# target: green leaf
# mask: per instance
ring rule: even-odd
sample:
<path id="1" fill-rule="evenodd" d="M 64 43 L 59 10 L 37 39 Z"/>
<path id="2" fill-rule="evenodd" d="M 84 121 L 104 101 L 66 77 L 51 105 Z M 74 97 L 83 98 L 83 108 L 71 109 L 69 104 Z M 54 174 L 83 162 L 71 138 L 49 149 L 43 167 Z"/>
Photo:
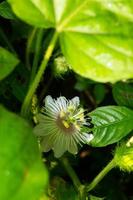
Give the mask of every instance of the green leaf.
<path id="1" fill-rule="evenodd" d="M 94 88 L 93 92 L 95 99 L 96 103 L 99 104 L 103 101 L 106 94 L 106 89 L 104 85 L 99 83 L 95 85 Z"/>
<path id="2" fill-rule="evenodd" d="M 24 65 L 20 64 L 19 64 L 14 71 L 15 72 L 11 75 L 9 80 L 8 81 L 10 85 L 13 95 L 21 102 L 23 102 L 24 99 L 26 95 L 27 91 L 28 87 L 27 89 L 30 73 L 29 71 Z"/>
<path id="3" fill-rule="evenodd" d="M 102 198 L 90 195 L 90 200 L 104 200 L 104 198 Z"/>
<path id="4" fill-rule="evenodd" d="M 12 10 L 9 4 L 7 3 L 9 2 L 3 1 L 4 2 L 0 3 L 0 16 L 4 17 L 2 18 L 11 19 L 16 19 L 16 18 L 13 12 L 12 11 Z"/>
<path id="5" fill-rule="evenodd" d="M 133 108 L 133 84 L 129 84 L 125 82 L 126 83 L 122 82 L 118 82 L 120 83 L 115 83 L 117 84 L 113 85 L 113 95 L 114 99 L 118 105 L 122 106 L 126 106 L 130 108 Z"/>
<path id="6" fill-rule="evenodd" d="M 16 15 L 26 22 L 33 25 L 37 27 L 46 27 L 44 28 L 54 27 L 59 34 L 60 42 L 63 53 L 75 72 L 85 77 L 101 82 L 114 82 L 123 79 L 133 78 L 133 39 L 132 35 L 133 29 L 133 1 L 129 0 L 121 0 L 121 2 L 112 0 L 105 1 L 89 0 L 63 0 L 65 1 L 57 0 L 42 0 L 38 1 L 32 0 L 8 0 L 12 7 Z"/>
<path id="7" fill-rule="evenodd" d="M 101 147 L 109 145 L 119 141 L 133 130 L 133 111 L 125 107 L 115 106 L 106 106 L 104 107 L 100 107 L 96 109 L 89 114 L 92 118 L 92 123 L 94 124 L 94 128 L 92 130 L 94 135 L 94 139 L 91 141 L 91 145 L 97 147 Z"/>
<path id="8" fill-rule="evenodd" d="M 74 88 L 80 92 L 87 90 L 88 90 L 88 87 L 90 90 L 91 87 L 90 86 L 95 83 L 96 82 L 94 82 L 89 79 L 87 79 L 78 75 L 76 77 L 77 81 L 74 87 Z"/>
<path id="9" fill-rule="evenodd" d="M 19 62 L 18 58 L 11 53 L 5 49 L 1 47 L 0 48 L 0 80 L 4 79 L 5 77 L 11 73 Z"/>
<path id="10" fill-rule="evenodd" d="M 28 125 L 26 121 L 18 116 L 8 111 L 0 105 L 0 176 L 2 181 L 0 183 L 0 199 L 5 200 L 27 200 L 25 199 L 32 200 L 39 200 L 43 193 L 46 188 L 48 177 L 47 172 L 41 161 L 37 143 L 34 137 L 32 132 L 32 128 Z"/>
<path id="11" fill-rule="evenodd" d="M 38 1 L 34 0 L 22 0 L 24 1 L 18 0 L 8 0 L 8 1 L 11 5 L 15 14 L 21 19 L 29 24 L 33 25 L 37 27 L 54 27 L 54 15 L 53 0 L 42 0 Z"/>

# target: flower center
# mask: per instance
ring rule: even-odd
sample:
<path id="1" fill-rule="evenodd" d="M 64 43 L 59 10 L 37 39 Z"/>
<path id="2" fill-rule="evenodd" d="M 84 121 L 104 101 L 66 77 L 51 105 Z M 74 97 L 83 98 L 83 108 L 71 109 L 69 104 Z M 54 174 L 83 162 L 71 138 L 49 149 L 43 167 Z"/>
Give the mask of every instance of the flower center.
<path id="1" fill-rule="evenodd" d="M 70 112 L 67 112 L 61 111 L 58 116 L 57 119 L 57 121 L 56 122 L 60 129 L 66 133 L 71 134 L 72 134 L 76 131 L 77 127 L 76 127 Z"/>

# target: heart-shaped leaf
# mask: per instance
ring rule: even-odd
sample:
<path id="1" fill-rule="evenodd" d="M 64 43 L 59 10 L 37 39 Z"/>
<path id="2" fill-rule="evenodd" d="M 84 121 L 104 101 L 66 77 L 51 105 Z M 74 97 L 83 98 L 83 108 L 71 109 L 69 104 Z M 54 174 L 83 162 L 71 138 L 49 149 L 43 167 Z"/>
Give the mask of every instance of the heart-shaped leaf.
<path id="1" fill-rule="evenodd" d="M 12 72 L 15 67 L 19 62 L 18 58 L 11 53 L 5 49 L 4 48 L 0 47 L 0 80 L 4 79 L 4 78 Z"/>
<path id="2" fill-rule="evenodd" d="M 39 149 L 38 151 L 37 143 L 33 135 L 31 127 L 25 122 L 25 120 L 14 114 L 6 110 L 0 105 L 0 175 L 1 179 L 0 186 L 0 199 L 3 200 L 27 200 L 25 199 L 32 200 L 39 200 L 43 193 L 47 183 L 48 177 L 47 172 L 41 161 L 40 156 Z"/>
<path id="3" fill-rule="evenodd" d="M 121 0 L 121 2 L 112 0 L 105 1 L 89 0 L 44 0 L 37 1 L 35 0 L 8 0 L 12 7 L 16 15 L 28 23 L 33 25 L 37 27 L 46 27 L 44 28 L 54 27 L 59 34 L 60 42 L 62 50 L 67 60 L 71 65 L 73 70 L 83 76 L 98 81 L 103 82 L 107 82 L 109 81 L 114 82 L 118 80 L 132 78 L 133 76 L 133 39 L 132 35 L 133 29 L 133 1 L 127 0 Z"/>
<path id="4" fill-rule="evenodd" d="M 119 141 L 133 130 L 133 111 L 125 107 L 115 106 L 107 106 L 103 107 L 100 107 L 91 112 L 90 115 L 92 118 L 92 123 L 94 124 L 94 128 L 92 130 L 94 135 L 94 139 L 92 140 L 91 141 L 91 145 L 97 147 L 101 147 L 109 145 Z"/>

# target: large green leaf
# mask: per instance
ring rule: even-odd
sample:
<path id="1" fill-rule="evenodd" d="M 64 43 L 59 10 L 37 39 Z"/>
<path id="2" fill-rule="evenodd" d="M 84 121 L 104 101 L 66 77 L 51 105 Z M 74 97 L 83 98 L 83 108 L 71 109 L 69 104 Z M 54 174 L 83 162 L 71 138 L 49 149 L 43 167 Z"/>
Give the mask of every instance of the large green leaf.
<path id="1" fill-rule="evenodd" d="M 126 106 L 130 108 L 133 108 L 133 84 L 131 84 L 124 82 L 119 82 L 113 85 L 113 95 L 114 99 L 118 105 L 122 106 Z"/>
<path id="2" fill-rule="evenodd" d="M 47 183 L 48 179 L 47 172 L 43 165 L 41 161 L 39 150 L 38 151 L 37 143 L 32 133 L 32 129 L 25 121 L 25 120 L 14 114 L 8 111 L 1 106 L 0 107 L 0 175 L 1 179 L 0 186 L 0 199 L 3 200 L 27 200 L 25 199 L 32 200 L 39 200 L 42 195 Z"/>
<path id="3" fill-rule="evenodd" d="M 0 48 L 0 80 L 1 80 L 11 73 L 15 67 L 19 62 L 18 58 L 11 53 L 5 49 L 1 47 Z"/>
<path id="4" fill-rule="evenodd" d="M 12 7 L 15 14 L 23 20 L 32 25 L 39 27 L 54 27 L 55 25 L 54 15 L 53 0 L 42 0 L 38 1 L 34 0 L 22 0 L 24 1 L 18 0 L 9 0 L 8 2 L 10 3 Z"/>
<path id="5" fill-rule="evenodd" d="M 92 118 L 92 123 L 94 124 L 94 128 L 92 130 L 94 135 L 94 139 L 91 141 L 91 145 L 97 147 L 107 146 L 108 145 L 117 142 L 127 135 L 129 132 L 133 130 L 133 111 L 125 107 L 115 106 L 106 106 L 104 107 L 100 107 L 91 112 L 90 115 Z"/>
<path id="6" fill-rule="evenodd" d="M 114 1 L 114 0 L 101 1 L 93 0 L 94 1 L 86 0 L 42 0 L 38 1 L 34 0 L 8 0 L 12 7 L 16 15 L 28 23 L 33 25 L 37 27 L 54 27 L 59 34 L 62 50 L 68 61 L 72 66 L 73 70 L 83 76 L 89 78 L 102 82 L 107 82 L 109 81 L 114 82 L 118 80 L 132 78 L 133 76 L 133 39 L 132 35 L 133 29 L 133 1 L 129 0 Z"/>

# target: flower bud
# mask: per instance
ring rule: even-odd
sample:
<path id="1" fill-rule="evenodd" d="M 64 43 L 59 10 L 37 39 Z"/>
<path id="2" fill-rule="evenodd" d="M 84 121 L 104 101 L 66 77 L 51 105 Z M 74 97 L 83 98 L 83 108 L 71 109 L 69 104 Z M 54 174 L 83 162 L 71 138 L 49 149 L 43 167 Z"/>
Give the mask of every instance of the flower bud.
<path id="1" fill-rule="evenodd" d="M 130 140 L 129 139 L 127 143 L 124 143 L 117 147 L 115 152 L 114 159 L 116 163 L 116 164 L 121 170 L 130 172 L 133 171 L 133 137 L 131 137 Z"/>
<path id="2" fill-rule="evenodd" d="M 71 67 L 70 66 L 67 62 L 64 56 L 60 56 L 54 59 L 54 66 L 53 71 L 55 76 L 60 77 L 66 73 L 68 72 Z"/>

